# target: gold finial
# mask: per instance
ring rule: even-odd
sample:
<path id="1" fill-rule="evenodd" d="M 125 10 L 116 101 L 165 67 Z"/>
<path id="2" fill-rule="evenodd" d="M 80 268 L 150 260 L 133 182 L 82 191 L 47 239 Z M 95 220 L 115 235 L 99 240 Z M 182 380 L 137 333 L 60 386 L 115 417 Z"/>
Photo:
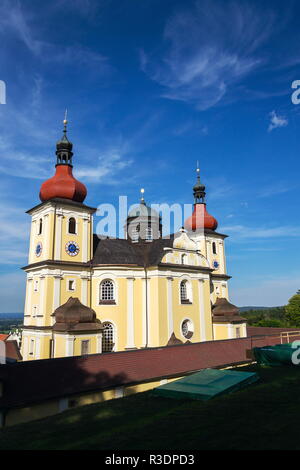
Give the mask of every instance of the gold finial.
<path id="1" fill-rule="evenodd" d="M 144 192 L 145 192 L 144 188 L 142 188 L 140 189 L 141 197 L 141 202 L 144 202 Z"/>
<path id="2" fill-rule="evenodd" d="M 63 124 L 66 126 L 68 122 L 67 119 L 67 108 L 65 111 L 64 121 L 63 119 Z"/>
<path id="3" fill-rule="evenodd" d="M 198 174 L 200 173 L 199 162 L 197 159 L 197 166 L 196 170 Z"/>

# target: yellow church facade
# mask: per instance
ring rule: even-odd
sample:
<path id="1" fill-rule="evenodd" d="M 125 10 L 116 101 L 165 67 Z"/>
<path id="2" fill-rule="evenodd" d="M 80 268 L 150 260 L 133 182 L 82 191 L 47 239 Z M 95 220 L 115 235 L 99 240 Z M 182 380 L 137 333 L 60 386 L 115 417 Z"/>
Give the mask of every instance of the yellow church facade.
<path id="1" fill-rule="evenodd" d="M 40 196 L 42 202 L 28 211 L 31 221 L 31 229 L 28 264 L 23 268 L 27 274 L 23 332 L 21 353 L 24 361 L 42 359 L 164 346 L 173 343 L 195 342 L 246 337 L 246 321 L 239 316 L 238 309 L 228 302 L 228 275 L 226 270 L 225 243 L 226 235 L 216 232 L 217 222 L 206 210 L 205 188 L 200 182 L 199 172 L 194 189 L 194 211 L 181 230 L 167 237 L 162 237 L 162 224 L 160 215 L 146 205 L 143 197 L 137 207 L 129 213 L 125 225 L 125 239 L 99 238 L 93 234 L 93 215 L 96 209 L 83 203 L 86 196 L 86 187 L 74 178 L 72 172 L 72 145 L 67 138 L 65 122 L 64 135 L 57 145 L 56 175 L 42 184 Z"/>

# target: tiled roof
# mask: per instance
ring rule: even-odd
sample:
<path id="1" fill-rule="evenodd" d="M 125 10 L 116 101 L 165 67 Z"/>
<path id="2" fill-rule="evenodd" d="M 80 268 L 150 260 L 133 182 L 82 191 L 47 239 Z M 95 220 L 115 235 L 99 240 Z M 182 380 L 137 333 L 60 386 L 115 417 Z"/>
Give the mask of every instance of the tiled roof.
<path id="1" fill-rule="evenodd" d="M 174 237 L 172 234 L 170 238 L 162 238 L 149 242 L 141 241 L 137 243 L 133 243 L 127 239 L 101 239 L 96 242 L 94 256 L 92 260 L 92 265 L 109 264 L 142 266 L 154 266 L 158 264 L 164 255 L 164 247 L 172 247 Z"/>
<path id="2" fill-rule="evenodd" d="M 0 407 L 7 407 L 20 406 L 75 394 L 106 389 L 168 377 L 180 376 L 204 368 L 217 367 L 247 361 L 247 352 L 253 345 L 262 346 L 273 340 L 272 336 L 270 340 L 262 338 L 254 342 L 249 338 L 206 342 L 120 352 L 90 355 L 83 357 L 71 357 L 58 359 L 40 360 L 20 362 L 12 364 L 0 365 L 0 379 L 4 384 L 4 393 L 0 400 Z"/>
<path id="3" fill-rule="evenodd" d="M 6 341 L 6 339 L 10 336 L 7 334 L 0 334 L 0 341 Z"/>
<path id="4" fill-rule="evenodd" d="M 22 360 L 22 356 L 21 356 L 17 342 L 18 341 L 12 340 L 7 340 L 9 341 L 5 341 L 5 346 L 6 360 L 18 361 Z"/>
<path id="5" fill-rule="evenodd" d="M 213 321 L 215 323 L 220 322 L 224 322 L 237 323 L 246 322 L 246 319 L 240 316 L 238 307 L 232 304 L 225 298 L 217 298 L 215 303 L 212 307 Z"/>
<path id="6" fill-rule="evenodd" d="M 135 245 L 128 240 L 124 239 L 103 239 L 98 242 L 92 261 L 92 265 L 105 264 L 117 264 L 134 265 L 143 266 L 143 258 L 139 252 L 135 249 Z"/>

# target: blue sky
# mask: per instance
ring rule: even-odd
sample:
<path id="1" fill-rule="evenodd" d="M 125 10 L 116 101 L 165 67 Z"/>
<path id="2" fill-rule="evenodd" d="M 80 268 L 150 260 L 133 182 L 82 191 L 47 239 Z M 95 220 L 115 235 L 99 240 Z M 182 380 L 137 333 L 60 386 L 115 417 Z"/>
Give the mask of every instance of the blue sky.
<path id="1" fill-rule="evenodd" d="M 69 112 L 69 137 L 74 143 L 74 174 L 88 186 L 86 203 L 96 206 L 101 203 L 117 203 L 118 195 L 127 195 L 131 204 L 137 201 L 140 187 L 144 187 L 147 202 L 191 203 L 196 161 L 200 162 L 202 181 L 207 185 L 207 209 L 219 220 L 219 231 L 229 235 L 226 244 L 231 300 L 238 305 L 283 305 L 300 286 L 299 222 L 300 106 L 292 103 L 292 81 L 300 79 L 300 31 L 298 25 L 300 6 L 296 1 L 214 0 L 183 1 L 133 0 L 53 0 L 49 2 L 0 0 L 0 80 L 5 81 L 7 89 L 6 105 L 0 105 L 0 249 L 1 257 L 0 284 L 1 312 L 23 311 L 25 279 L 20 267 L 26 264 L 27 258 L 30 220 L 25 211 L 37 204 L 40 184 L 54 173 L 56 140 L 61 136 L 62 122 L 65 107 Z"/>

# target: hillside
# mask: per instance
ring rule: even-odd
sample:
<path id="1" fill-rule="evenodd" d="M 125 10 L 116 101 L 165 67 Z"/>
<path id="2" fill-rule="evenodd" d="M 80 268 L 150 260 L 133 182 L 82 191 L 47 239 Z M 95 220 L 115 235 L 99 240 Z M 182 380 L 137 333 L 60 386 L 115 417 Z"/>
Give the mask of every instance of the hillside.
<path id="1" fill-rule="evenodd" d="M 273 307 L 257 306 L 245 306 L 243 307 L 239 307 L 239 309 L 241 312 L 255 310 L 263 310 L 268 309 L 277 308 L 279 307 Z"/>
<path id="2" fill-rule="evenodd" d="M 243 390 L 207 402 L 169 399 L 151 396 L 150 391 L 123 398 L 71 410 L 43 420 L 0 430 L 0 450 L 11 449 L 82 449 L 113 450 L 139 449 L 174 450 L 195 449 L 199 450 L 226 449 L 295 449 L 300 450 L 298 433 L 300 409 L 300 369 L 296 367 L 259 368 L 254 366 L 242 369 L 258 372 L 261 381 Z M 293 400 L 287 400 L 287 389 L 289 395 Z"/>

